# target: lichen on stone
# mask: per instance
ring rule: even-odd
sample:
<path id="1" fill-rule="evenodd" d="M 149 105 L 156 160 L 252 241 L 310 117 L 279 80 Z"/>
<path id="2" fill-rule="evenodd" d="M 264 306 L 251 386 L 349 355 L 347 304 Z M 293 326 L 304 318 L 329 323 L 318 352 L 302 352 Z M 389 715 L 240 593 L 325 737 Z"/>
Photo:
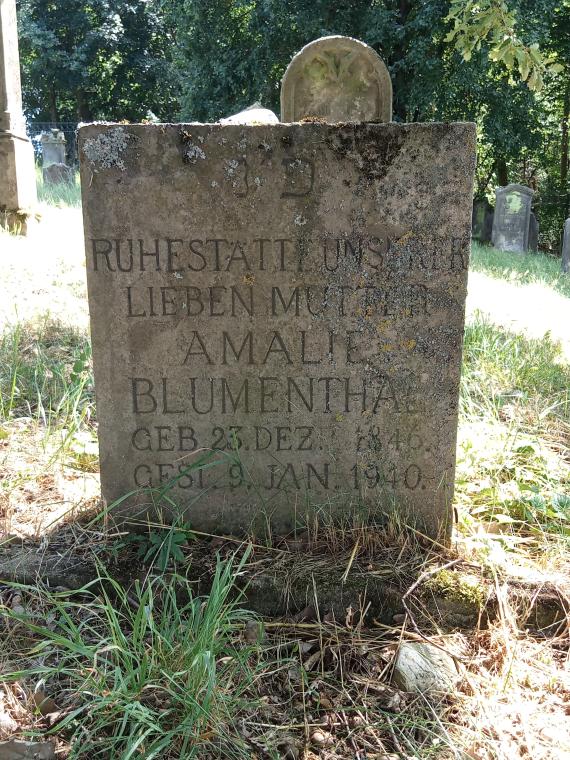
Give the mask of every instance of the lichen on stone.
<path id="1" fill-rule="evenodd" d="M 101 169 L 119 168 L 122 172 L 126 169 L 122 154 L 128 146 L 128 141 L 134 136 L 127 132 L 123 127 L 116 127 L 107 130 L 96 137 L 86 139 L 83 148 L 84 154 L 91 163 L 95 172 Z"/>
<path id="2" fill-rule="evenodd" d="M 187 163 L 195 164 L 198 159 L 204 160 L 206 159 L 206 155 L 203 149 L 197 145 L 191 143 L 187 143 L 184 149 L 184 161 Z"/>

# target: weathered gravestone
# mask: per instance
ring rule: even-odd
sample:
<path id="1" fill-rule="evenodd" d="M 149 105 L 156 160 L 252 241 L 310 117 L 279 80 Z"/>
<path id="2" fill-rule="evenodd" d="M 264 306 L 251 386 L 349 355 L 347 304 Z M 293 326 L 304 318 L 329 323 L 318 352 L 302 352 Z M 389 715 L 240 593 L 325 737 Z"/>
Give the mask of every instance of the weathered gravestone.
<path id="1" fill-rule="evenodd" d="M 352 38 L 340 36 L 328 36 L 311 42 L 295 55 L 288 67 L 282 80 L 281 99 L 281 122 L 291 122 L 314 118 L 321 119 L 330 123 L 371 121 L 390 122 L 392 117 L 392 87 L 389 74 L 384 63 L 374 50 L 364 43 Z"/>
<path id="2" fill-rule="evenodd" d="M 66 140 L 63 132 L 57 129 L 53 129 L 48 132 L 42 133 L 40 140 L 42 148 L 42 168 L 45 169 L 53 164 L 66 164 Z"/>
<path id="3" fill-rule="evenodd" d="M 481 242 L 490 242 L 493 222 L 493 210 L 486 199 L 480 199 L 473 202 L 472 225 L 472 238 Z"/>
<path id="4" fill-rule="evenodd" d="M 61 163 L 54 163 L 43 169 L 43 176 L 44 184 L 49 185 L 65 183 L 69 184 L 73 184 L 75 179 L 75 174 L 73 168 Z"/>
<path id="5" fill-rule="evenodd" d="M 495 247 L 501 250 L 517 252 L 526 252 L 529 247 L 530 219 L 533 190 L 525 186 L 517 184 L 511 184 L 505 187 L 497 188 L 496 193 L 496 201 L 492 232 L 492 242 Z"/>
<path id="6" fill-rule="evenodd" d="M 539 224 L 535 214 L 531 211 L 529 222 L 529 242 L 528 244 L 529 250 L 536 253 L 538 250 Z"/>
<path id="7" fill-rule="evenodd" d="M 130 493 L 120 507 L 130 513 L 155 508 L 161 494 L 136 489 L 171 487 L 168 497 L 186 511 L 193 527 L 210 531 L 242 531 L 270 520 L 277 531 L 289 529 L 312 508 L 320 506 L 337 516 L 364 505 L 373 515 L 394 508 L 434 536 L 444 537 L 450 529 L 461 352 L 471 225 L 472 180 L 475 160 L 475 128 L 473 124 L 309 125 L 89 125 L 79 131 L 90 312 L 99 427 L 102 491 L 108 504 Z M 209 450 L 217 464 L 199 471 L 190 467 Z"/>
<path id="8" fill-rule="evenodd" d="M 34 159 L 32 145 L 26 135 L 22 106 L 19 62 L 16 5 L 15 0 L 1 0 L 0 5 L 0 224 L 17 225 L 22 233 L 26 233 L 26 225 L 37 199 L 36 192 Z"/>
<path id="9" fill-rule="evenodd" d="M 570 273 L 570 217 L 565 222 L 564 227 L 562 249 L 562 260 L 561 264 L 563 273 Z"/>

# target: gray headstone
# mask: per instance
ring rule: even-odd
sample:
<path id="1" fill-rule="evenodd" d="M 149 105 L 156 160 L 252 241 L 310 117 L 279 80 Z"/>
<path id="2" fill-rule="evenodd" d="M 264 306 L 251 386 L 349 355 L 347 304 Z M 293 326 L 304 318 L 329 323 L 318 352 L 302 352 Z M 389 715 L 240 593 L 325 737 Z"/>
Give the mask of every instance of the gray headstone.
<path id="1" fill-rule="evenodd" d="M 495 247 L 501 250 L 516 252 L 526 252 L 529 247 L 530 218 L 533 190 L 528 187 L 517 184 L 511 184 L 505 187 L 497 188 L 496 193 L 496 201 L 492 233 L 492 242 Z"/>
<path id="2" fill-rule="evenodd" d="M 0 224 L 9 224 L 18 223 L 24 233 L 27 212 L 31 212 L 36 202 L 35 170 L 33 148 L 25 133 L 25 123 L 22 109 L 16 9 L 15 0 L 1 0 L 0 5 L 0 205 Z"/>
<path id="3" fill-rule="evenodd" d="M 281 121 L 286 123 L 315 118 L 331 123 L 372 121 L 389 122 L 392 118 L 392 86 L 388 71 L 383 61 L 374 50 L 364 43 L 353 38 L 340 36 L 330 36 L 318 39 L 310 43 L 294 56 L 283 77 L 281 89 Z"/>
<path id="4" fill-rule="evenodd" d="M 539 225 L 538 221 L 534 213 L 532 211 L 530 215 L 529 226 L 529 241 L 528 245 L 530 251 L 534 252 L 538 252 Z"/>
<path id="5" fill-rule="evenodd" d="M 491 241 L 491 236 L 493 220 L 493 210 L 487 200 L 476 200 L 473 204 L 472 227 L 472 235 L 473 239 L 486 243 Z"/>
<path id="6" fill-rule="evenodd" d="M 75 180 L 75 173 L 73 168 L 61 163 L 55 163 L 50 165 L 42 170 L 44 184 L 49 185 L 60 184 L 62 183 L 73 184 Z"/>
<path id="7" fill-rule="evenodd" d="M 561 264 L 563 273 L 570 273 L 570 217 L 565 222 L 564 227 L 562 249 L 562 260 Z"/>
<path id="8" fill-rule="evenodd" d="M 459 382 L 470 237 L 475 143 L 474 124 L 430 124 L 386 125 L 91 125 L 80 128 L 80 153 L 89 297 L 99 432 L 102 491 L 108 504 L 134 491 L 119 508 L 129 512 L 156 510 L 161 494 L 137 489 L 172 487 L 169 496 L 198 530 L 241 532 L 271 522 L 277 532 L 290 529 L 298 518 L 320 507 L 337 516 L 360 508 L 379 515 L 394 507 L 429 534 L 446 537 L 451 524 Z M 209 451 L 217 465 L 195 472 L 190 467 Z"/>
<path id="9" fill-rule="evenodd" d="M 42 166 L 44 169 L 53 164 L 66 164 L 66 140 L 63 132 L 56 129 L 41 134 L 42 158 Z"/>

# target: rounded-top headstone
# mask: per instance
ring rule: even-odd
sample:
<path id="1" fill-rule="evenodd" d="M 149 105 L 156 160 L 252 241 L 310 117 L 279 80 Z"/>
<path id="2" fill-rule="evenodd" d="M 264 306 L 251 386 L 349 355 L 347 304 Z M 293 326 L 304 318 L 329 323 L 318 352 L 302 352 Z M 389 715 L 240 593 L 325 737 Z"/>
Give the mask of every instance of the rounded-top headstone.
<path id="1" fill-rule="evenodd" d="M 281 88 L 281 121 L 287 123 L 314 118 L 330 123 L 367 121 L 388 122 L 392 120 L 392 85 L 386 65 L 373 49 L 359 40 L 342 36 L 327 36 L 311 42 L 295 55 L 283 76 Z"/>

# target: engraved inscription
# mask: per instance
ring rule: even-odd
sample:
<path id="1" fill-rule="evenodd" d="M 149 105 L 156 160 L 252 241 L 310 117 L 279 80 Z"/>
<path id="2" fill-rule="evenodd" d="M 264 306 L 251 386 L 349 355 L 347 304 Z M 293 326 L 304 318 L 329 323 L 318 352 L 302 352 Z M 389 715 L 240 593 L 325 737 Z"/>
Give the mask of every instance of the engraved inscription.
<path id="1" fill-rule="evenodd" d="M 180 147 L 180 126 L 125 126 L 133 149 L 119 178 L 116 168 L 99 172 L 85 183 L 86 252 L 101 449 L 102 490 L 109 505 L 117 499 L 120 510 L 185 511 L 197 530 L 240 533 L 257 518 L 287 532 L 298 518 L 320 508 L 334 514 L 353 509 L 383 514 L 395 507 L 430 535 L 439 535 L 448 518 L 453 484 L 455 433 L 464 304 L 470 245 L 471 190 L 465 146 L 473 142 L 469 125 L 307 125 L 240 126 L 184 125 L 197 160 L 185 160 Z M 337 77 L 356 76 L 364 64 L 356 54 L 326 64 Z M 384 156 L 382 176 L 369 168 L 371 157 Z M 434 168 L 451 178 L 451 185 L 431 182 Z M 105 124 L 84 128 L 90 137 L 106 132 Z"/>

